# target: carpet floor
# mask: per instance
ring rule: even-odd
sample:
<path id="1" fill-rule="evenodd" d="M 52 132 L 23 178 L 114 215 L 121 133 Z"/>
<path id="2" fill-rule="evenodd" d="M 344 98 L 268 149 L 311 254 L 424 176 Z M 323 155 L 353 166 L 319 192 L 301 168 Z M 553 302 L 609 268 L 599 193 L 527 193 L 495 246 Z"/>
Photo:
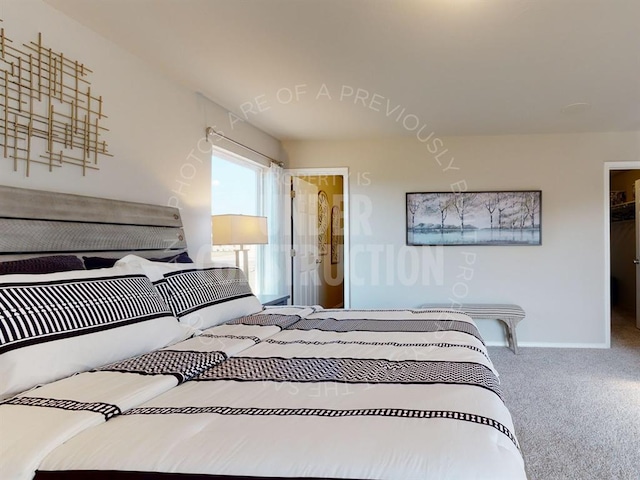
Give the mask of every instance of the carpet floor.
<path id="1" fill-rule="evenodd" d="M 640 480 L 640 334 L 633 317 L 616 312 L 612 317 L 612 349 L 519 348 L 520 354 L 515 355 L 505 347 L 489 347 L 490 355 L 501 377 L 506 403 L 512 414 L 530 480 Z"/>

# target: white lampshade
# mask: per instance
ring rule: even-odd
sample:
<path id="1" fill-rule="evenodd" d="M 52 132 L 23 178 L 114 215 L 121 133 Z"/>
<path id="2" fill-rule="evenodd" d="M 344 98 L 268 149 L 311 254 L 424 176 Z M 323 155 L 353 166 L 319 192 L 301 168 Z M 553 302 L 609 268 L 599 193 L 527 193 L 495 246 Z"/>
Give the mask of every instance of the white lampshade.
<path id="1" fill-rule="evenodd" d="M 239 215 L 233 215 L 215 215 L 211 217 L 212 233 L 212 245 L 243 245 L 268 244 L 267 218 L 261 216 Z"/>

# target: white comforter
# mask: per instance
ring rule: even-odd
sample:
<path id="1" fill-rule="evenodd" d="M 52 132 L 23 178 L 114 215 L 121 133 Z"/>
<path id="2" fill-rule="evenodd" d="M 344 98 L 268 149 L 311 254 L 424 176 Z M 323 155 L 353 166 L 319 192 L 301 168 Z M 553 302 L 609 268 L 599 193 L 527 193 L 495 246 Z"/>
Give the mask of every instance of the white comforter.
<path id="1" fill-rule="evenodd" d="M 414 479 L 526 479 L 511 417 L 502 400 L 499 381 L 471 319 L 461 314 L 418 311 L 306 311 L 302 320 L 277 315 L 293 312 L 274 308 L 261 317 L 208 330 L 204 335 L 168 349 L 186 352 L 222 352 L 226 360 L 219 361 L 212 355 L 172 375 L 143 361 L 116 366 L 111 370 L 78 375 L 94 376 L 94 383 L 106 385 L 108 374 L 114 377 L 112 393 L 95 391 L 89 400 L 117 405 L 118 413 L 96 419 L 96 413 L 16 404 L 1 406 L 3 433 L 8 420 L 11 432 L 21 432 L 34 416 L 60 419 L 52 423 L 71 427 L 41 428 L 23 433 L 15 463 L 27 464 L 30 471 L 9 478 L 30 478 L 36 466 L 43 478 L 91 478 L 92 472 L 111 471 L 114 479 L 128 479 L 133 472 L 169 472 L 180 474 L 257 477 L 409 480 Z M 43 387 L 27 394 L 42 397 L 50 393 Z M 73 385 L 69 391 L 79 397 L 85 386 Z M 125 379 L 140 379 L 125 388 Z M 0 453 L 15 455 L 16 449 Z M 53 398 L 65 396 L 57 390 Z"/>

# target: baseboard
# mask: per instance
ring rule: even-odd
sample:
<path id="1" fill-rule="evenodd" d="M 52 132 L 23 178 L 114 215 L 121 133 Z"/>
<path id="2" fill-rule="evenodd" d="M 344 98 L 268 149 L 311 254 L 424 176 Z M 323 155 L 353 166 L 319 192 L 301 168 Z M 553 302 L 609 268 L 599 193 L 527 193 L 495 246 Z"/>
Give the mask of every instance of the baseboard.
<path id="1" fill-rule="evenodd" d="M 584 348 L 593 349 L 607 349 L 611 347 L 605 343 L 564 343 L 542 342 L 518 342 L 518 347 L 553 348 L 575 348 L 586 349 Z M 485 343 L 487 346 L 494 347 L 506 347 L 508 346 L 507 342 L 493 341 Z"/>
<path id="2" fill-rule="evenodd" d="M 583 348 L 598 349 L 604 349 L 611 348 L 605 343 L 563 343 L 541 342 L 519 342 L 518 345 L 522 347 L 529 347 L 552 348 L 578 348 L 585 349 Z"/>
<path id="3" fill-rule="evenodd" d="M 495 341 L 485 341 L 485 345 L 491 347 L 507 347 L 508 345 L 508 343 L 507 342 Z M 521 344 L 518 345 L 521 346 Z"/>

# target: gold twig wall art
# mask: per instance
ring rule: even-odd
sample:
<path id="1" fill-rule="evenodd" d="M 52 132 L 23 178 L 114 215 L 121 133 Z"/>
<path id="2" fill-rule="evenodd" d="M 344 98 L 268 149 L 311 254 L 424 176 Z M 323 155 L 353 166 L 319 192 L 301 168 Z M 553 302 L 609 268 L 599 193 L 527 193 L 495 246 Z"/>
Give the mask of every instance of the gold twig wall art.
<path id="1" fill-rule="evenodd" d="M 25 175 L 30 176 L 32 164 L 45 165 L 49 171 L 68 165 L 80 166 L 83 176 L 90 170 L 98 170 L 98 160 L 100 156 L 110 156 L 106 141 L 102 138 L 107 129 L 102 126 L 103 119 L 108 118 L 104 115 L 102 97 L 92 92 L 88 77 L 92 72 L 82 63 L 66 57 L 63 53 L 54 52 L 43 44 L 42 34 L 38 34 L 37 41 L 17 47 L 5 34 L 5 29 L 0 27 L 0 103 L 2 110 L 0 114 L 0 155 L 13 162 L 14 171 L 24 168 Z"/>

